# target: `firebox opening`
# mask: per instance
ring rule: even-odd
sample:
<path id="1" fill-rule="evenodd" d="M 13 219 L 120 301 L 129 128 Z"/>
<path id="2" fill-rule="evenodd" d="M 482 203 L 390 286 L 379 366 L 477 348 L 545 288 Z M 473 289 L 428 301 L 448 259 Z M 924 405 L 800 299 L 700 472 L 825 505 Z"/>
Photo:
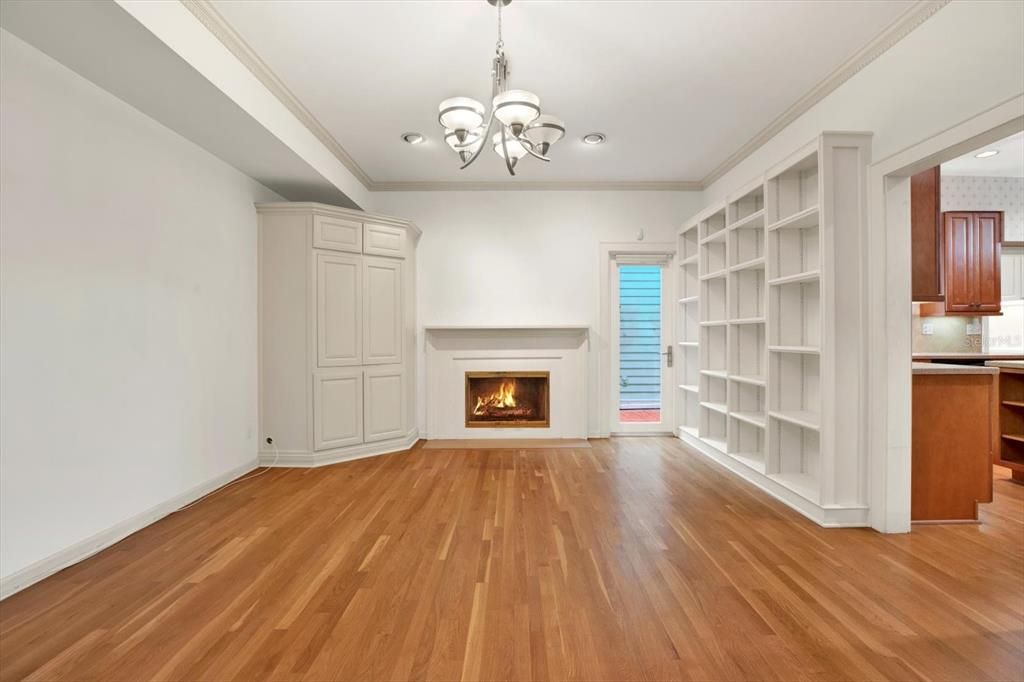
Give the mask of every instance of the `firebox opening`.
<path id="1" fill-rule="evenodd" d="M 520 372 L 465 372 L 466 398 L 465 410 L 467 427 L 502 428 L 547 427 L 550 423 L 549 416 L 549 371 L 524 371 Z"/>

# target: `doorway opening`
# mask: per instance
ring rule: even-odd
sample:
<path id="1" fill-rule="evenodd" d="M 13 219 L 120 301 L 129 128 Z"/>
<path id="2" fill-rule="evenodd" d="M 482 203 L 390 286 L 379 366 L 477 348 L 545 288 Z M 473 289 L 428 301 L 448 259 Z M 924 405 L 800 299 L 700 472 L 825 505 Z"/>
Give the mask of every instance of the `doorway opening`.
<path id="1" fill-rule="evenodd" d="M 662 419 L 662 267 L 658 265 L 619 265 L 619 421 L 626 423 L 660 423 Z"/>

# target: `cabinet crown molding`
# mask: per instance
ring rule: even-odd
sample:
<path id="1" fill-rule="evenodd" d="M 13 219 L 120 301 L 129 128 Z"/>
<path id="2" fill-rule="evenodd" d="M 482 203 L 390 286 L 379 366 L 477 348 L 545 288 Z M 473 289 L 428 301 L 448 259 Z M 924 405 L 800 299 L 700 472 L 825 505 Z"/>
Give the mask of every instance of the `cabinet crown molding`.
<path id="1" fill-rule="evenodd" d="M 303 214 L 311 212 L 315 214 L 346 219 L 362 223 L 380 224 L 393 226 L 405 229 L 411 233 L 417 241 L 422 234 L 422 230 L 413 222 L 409 220 L 391 216 L 344 208 L 316 202 L 267 202 L 254 204 L 259 214 Z"/>

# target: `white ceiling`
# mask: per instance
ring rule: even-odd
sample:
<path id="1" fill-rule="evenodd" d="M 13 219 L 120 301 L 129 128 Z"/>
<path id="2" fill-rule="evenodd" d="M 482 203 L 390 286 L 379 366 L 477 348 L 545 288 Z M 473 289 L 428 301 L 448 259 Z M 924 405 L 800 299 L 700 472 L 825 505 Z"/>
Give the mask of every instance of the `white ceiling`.
<path id="1" fill-rule="evenodd" d="M 961 176 L 1024 177 L 1024 131 L 945 163 L 941 167 L 942 175 Z M 977 153 L 989 150 L 1000 151 L 999 155 L 981 159 L 975 157 Z"/>
<path id="2" fill-rule="evenodd" d="M 515 0 L 504 12 L 504 46 L 510 61 L 512 86 L 536 91 L 545 112 L 561 116 L 567 123 L 568 137 L 555 147 L 551 165 L 528 158 L 520 168 L 519 178 L 540 181 L 699 181 L 911 7 L 911 1 L 852 0 L 748 2 Z M 428 0 L 379 1 L 267 0 L 256 2 L 213 0 L 218 11 L 375 182 L 495 181 L 508 179 L 502 163 L 489 149 L 472 167 L 460 172 L 455 155 L 444 145 L 437 122 L 437 104 L 444 98 L 463 94 L 488 103 L 497 11 L 483 0 L 440 1 Z M 607 133 L 609 142 L 596 148 L 581 144 L 580 136 L 592 130 Z M 406 130 L 427 134 L 427 143 L 410 147 L 398 138 Z"/>

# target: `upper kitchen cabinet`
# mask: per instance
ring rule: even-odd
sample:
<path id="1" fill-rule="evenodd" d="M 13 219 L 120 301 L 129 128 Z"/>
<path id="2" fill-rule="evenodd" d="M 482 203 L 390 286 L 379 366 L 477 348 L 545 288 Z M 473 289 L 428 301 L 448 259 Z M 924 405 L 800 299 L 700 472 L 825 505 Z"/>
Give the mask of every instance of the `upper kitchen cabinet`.
<path id="1" fill-rule="evenodd" d="M 940 206 L 941 189 L 940 184 L 940 167 L 936 166 L 911 177 L 912 274 L 912 300 L 916 302 L 944 301 L 942 226 Z"/>
<path id="2" fill-rule="evenodd" d="M 1001 274 L 1000 261 L 1003 221 L 1003 212 L 951 211 L 943 213 L 943 233 L 945 309 L 946 314 L 985 315 L 1001 314 Z"/>

